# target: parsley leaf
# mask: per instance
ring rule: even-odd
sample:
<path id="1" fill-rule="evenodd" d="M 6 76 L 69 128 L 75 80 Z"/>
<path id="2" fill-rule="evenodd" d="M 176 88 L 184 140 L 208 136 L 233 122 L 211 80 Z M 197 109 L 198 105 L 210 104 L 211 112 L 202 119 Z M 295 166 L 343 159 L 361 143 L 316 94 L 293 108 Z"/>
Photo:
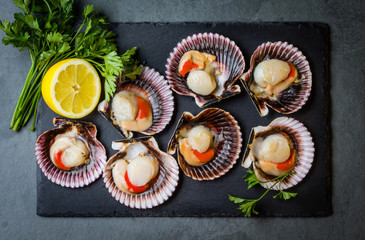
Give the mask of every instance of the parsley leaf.
<path id="1" fill-rule="evenodd" d="M 255 187 L 255 185 L 260 183 L 257 178 L 253 171 L 250 169 L 248 169 L 248 175 L 247 173 L 244 177 L 244 180 L 249 183 L 248 189 L 252 188 L 254 185 Z"/>
<path id="2" fill-rule="evenodd" d="M 238 209 L 242 211 L 245 215 L 245 217 L 251 217 L 253 213 L 254 214 L 257 215 L 258 213 L 255 209 L 256 203 L 264 197 L 275 185 L 279 184 L 279 193 L 273 196 L 274 199 L 278 198 L 281 199 L 288 200 L 288 199 L 296 197 L 297 193 L 292 193 L 283 191 L 281 188 L 281 184 L 286 177 L 290 175 L 295 174 L 295 172 L 290 172 L 283 175 L 277 177 L 266 182 L 274 182 L 274 184 L 269 188 L 257 199 L 247 199 L 235 197 L 229 195 L 229 200 L 230 200 L 239 205 Z M 248 189 L 249 189 L 258 184 L 262 183 L 266 183 L 259 180 L 257 178 L 253 170 L 249 169 L 248 169 L 247 173 L 244 177 L 244 180 L 249 184 Z"/>
<path id="3" fill-rule="evenodd" d="M 46 38 L 49 43 L 62 42 L 63 42 L 63 39 L 62 34 L 61 34 L 58 32 L 52 32 L 48 33 Z"/>
<path id="4" fill-rule="evenodd" d="M 19 8 L 23 10 L 26 13 L 28 13 L 29 4 L 32 2 L 29 0 L 13 0 L 14 4 Z"/>
<path id="5" fill-rule="evenodd" d="M 288 200 L 288 199 L 296 197 L 297 193 L 286 192 L 282 190 L 280 190 L 280 191 L 277 195 L 273 196 L 274 199 L 278 198 L 281 199 Z"/>
<path id="6" fill-rule="evenodd" d="M 260 214 L 255 209 L 256 204 L 258 200 L 257 199 L 255 200 L 239 198 L 229 195 L 229 200 L 233 201 L 234 203 L 239 204 L 239 208 L 238 209 L 242 211 L 245 215 L 245 217 L 251 217 L 252 214 Z"/>
<path id="7" fill-rule="evenodd" d="M 33 15 L 29 14 L 27 14 L 24 19 L 27 24 L 28 24 L 30 28 L 40 31 L 42 30 L 39 27 L 38 20 L 36 19 L 34 19 Z"/>
<path id="8" fill-rule="evenodd" d="M 87 18 L 89 14 L 93 12 L 94 11 L 94 7 L 91 5 L 86 5 L 84 8 L 83 15 L 86 19 Z"/>

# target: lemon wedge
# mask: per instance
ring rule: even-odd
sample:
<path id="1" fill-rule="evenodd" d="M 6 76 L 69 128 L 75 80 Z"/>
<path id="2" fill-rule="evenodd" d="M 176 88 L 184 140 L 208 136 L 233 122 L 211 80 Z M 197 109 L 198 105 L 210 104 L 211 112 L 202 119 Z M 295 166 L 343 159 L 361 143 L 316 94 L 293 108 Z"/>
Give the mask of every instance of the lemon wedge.
<path id="1" fill-rule="evenodd" d="M 42 81 L 42 88 L 41 86 L 42 95 L 46 103 L 53 111 L 62 116 L 69 118 L 81 118 L 91 113 L 98 103 L 101 91 L 101 85 L 99 75 L 93 66 L 88 62 L 82 59 L 67 59 L 57 63 L 50 68 L 45 75 Z"/>

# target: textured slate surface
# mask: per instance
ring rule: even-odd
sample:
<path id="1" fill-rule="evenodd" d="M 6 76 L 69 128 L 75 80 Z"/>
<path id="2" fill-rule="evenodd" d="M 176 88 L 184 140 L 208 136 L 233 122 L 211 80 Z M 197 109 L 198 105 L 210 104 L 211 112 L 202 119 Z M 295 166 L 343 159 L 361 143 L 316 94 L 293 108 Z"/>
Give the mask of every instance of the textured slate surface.
<path id="1" fill-rule="evenodd" d="M 306 105 L 296 113 L 289 115 L 303 122 L 312 134 L 316 149 L 313 167 L 303 182 L 290 190 L 300 193 L 297 198 L 289 201 L 273 200 L 270 194 L 258 204 L 257 209 L 261 216 L 325 216 L 331 214 L 330 167 L 330 122 L 328 81 L 329 41 L 329 29 L 327 25 L 316 23 L 269 23 L 261 24 L 253 23 L 249 24 L 241 23 L 217 23 L 157 24 L 142 23 L 138 24 L 114 24 L 113 28 L 120 38 L 119 46 L 122 51 L 138 45 L 138 58 L 144 60 L 144 64 L 154 68 L 164 75 L 166 60 L 172 50 L 181 39 L 192 34 L 202 32 L 215 32 L 226 36 L 235 41 L 242 51 L 246 61 L 246 70 L 248 69 L 250 56 L 257 46 L 266 41 L 287 41 L 297 47 L 306 55 L 311 67 L 313 75 L 313 86 L 311 95 Z M 264 191 L 259 186 L 247 191 L 247 184 L 241 179 L 246 172 L 240 165 L 241 157 L 233 168 L 224 176 L 213 181 L 205 182 L 195 181 L 187 177 L 181 171 L 179 185 L 173 197 L 164 204 L 153 209 L 147 210 L 134 210 L 121 205 L 110 196 L 105 187 L 101 178 L 89 186 L 81 189 L 66 189 L 52 183 L 45 178 L 39 169 L 37 169 L 37 214 L 43 216 L 206 216 L 243 216 L 235 205 L 228 200 L 228 194 L 248 198 L 257 198 Z M 243 92 L 239 95 L 225 100 L 212 106 L 227 110 L 237 119 L 242 129 L 243 137 L 243 146 L 245 147 L 251 128 L 257 125 L 266 125 L 281 115 L 272 111 L 264 118 L 260 117 L 242 86 Z M 176 108 L 172 121 L 166 130 L 156 136 L 162 150 L 166 150 L 168 141 L 180 116 L 183 111 L 191 111 L 194 115 L 202 111 L 195 104 L 192 98 L 180 96 L 174 93 Z M 107 149 L 108 157 L 116 152 L 110 149 L 111 141 L 121 138 L 113 127 L 106 122 L 99 113 L 95 112 L 85 119 L 91 121 L 97 125 L 99 138 Z M 55 115 L 41 102 L 37 135 L 52 128 L 52 119 Z"/>
<path id="2" fill-rule="evenodd" d="M 0 239 L 47 239 L 62 240 L 66 237 L 77 240 L 90 239 L 177 239 L 283 239 L 362 239 L 365 231 L 365 209 L 363 205 L 365 198 L 365 189 L 361 183 L 365 181 L 363 158 L 365 141 L 365 113 L 364 104 L 365 52 L 365 24 L 364 19 L 365 1 L 359 0 L 336 1 L 330 0 L 288 0 L 278 1 L 264 0 L 260 1 L 240 0 L 204 0 L 200 1 L 180 0 L 157 1 L 135 0 L 86 0 L 79 4 L 93 4 L 113 22 L 184 22 L 188 21 L 207 22 L 230 21 L 234 22 L 317 21 L 329 24 L 331 40 L 330 61 L 330 77 L 332 142 L 333 147 L 331 151 L 333 193 L 332 191 L 333 215 L 321 218 L 213 218 L 166 218 L 162 217 L 118 218 L 54 218 L 40 217 L 36 215 L 37 190 L 36 185 L 37 166 L 35 160 L 34 149 L 37 133 L 29 131 L 29 124 L 22 130 L 16 133 L 9 129 L 12 113 L 31 63 L 27 51 L 20 52 L 15 48 L 0 44 L 1 57 L 0 62 L 0 137 L 0 182 Z M 19 11 L 11 0 L 1 0 L 0 19 L 12 20 L 14 12 Z M 4 37 L 4 33 L 0 30 L 0 38 Z M 78 14 L 82 11 L 79 7 Z"/>

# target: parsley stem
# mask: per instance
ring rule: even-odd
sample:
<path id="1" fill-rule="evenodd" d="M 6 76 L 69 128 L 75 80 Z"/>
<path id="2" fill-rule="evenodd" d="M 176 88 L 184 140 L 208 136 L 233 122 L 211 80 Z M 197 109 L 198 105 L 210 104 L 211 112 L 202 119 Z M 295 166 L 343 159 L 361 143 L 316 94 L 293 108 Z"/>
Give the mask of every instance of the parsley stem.
<path id="1" fill-rule="evenodd" d="M 29 113 L 31 106 L 30 104 L 27 104 L 20 113 L 17 120 L 16 125 L 17 126 L 14 126 L 13 130 L 15 131 L 19 130 L 19 128 L 25 125 L 24 120 Z"/>
<path id="2" fill-rule="evenodd" d="M 31 77 L 33 77 L 27 81 L 25 86 L 24 89 L 26 89 L 26 93 L 25 91 L 21 96 L 19 100 L 19 104 L 16 110 L 17 111 L 16 118 L 18 118 L 23 119 L 20 121 L 20 125 L 23 126 L 25 125 L 29 118 L 27 117 L 23 117 L 28 114 L 29 110 L 31 115 L 32 108 L 27 107 L 32 101 L 37 89 L 41 87 L 39 79 L 40 75 L 39 72 L 34 71 Z M 37 73 L 38 73 L 37 76 L 33 76 Z M 33 88 L 36 86 L 36 89 Z"/>
<path id="3" fill-rule="evenodd" d="M 76 33 L 71 40 L 70 43 L 72 43 L 76 37 L 76 35 L 77 37 L 79 33 L 85 24 L 86 23 L 86 19 L 84 19 L 82 23 Z"/>
<path id="4" fill-rule="evenodd" d="M 13 125 L 12 128 L 15 132 L 16 131 L 19 129 L 20 125 L 20 123 L 21 119 L 19 117 Z"/>
<path id="5" fill-rule="evenodd" d="M 269 180 L 267 181 L 258 181 L 261 183 L 266 183 L 275 181 L 279 179 L 282 181 L 283 177 L 283 175 L 281 175 L 277 177 Z M 288 172 L 285 177 L 289 175 L 291 175 L 291 173 L 288 174 Z M 277 182 L 274 184 L 275 185 Z"/>
<path id="6" fill-rule="evenodd" d="M 33 74 L 34 75 L 36 65 L 32 60 L 32 64 L 30 69 L 26 78 L 25 84 L 20 94 L 20 96 L 15 107 L 11 122 L 11 128 L 13 128 L 18 120 L 18 116 L 19 114 L 18 110 L 20 105 L 23 104 L 23 100 L 28 90 L 29 85 L 31 82 Z"/>
<path id="7" fill-rule="evenodd" d="M 45 0 L 43 0 L 46 4 L 50 13 L 52 13 L 52 11 L 47 1 Z"/>
<path id="8" fill-rule="evenodd" d="M 27 105 L 27 111 L 24 111 L 24 114 L 22 115 L 21 126 L 24 126 L 27 122 L 32 114 L 33 105 L 34 105 L 35 98 L 33 98 L 31 102 Z M 26 113 L 28 114 L 25 114 Z"/>
<path id="9" fill-rule="evenodd" d="M 24 104 L 25 99 L 29 93 L 29 90 L 30 86 L 35 79 L 34 79 L 36 72 L 37 74 L 36 67 L 32 72 L 31 76 L 27 79 L 23 89 L 27 90 L 26 91 L 21 93 L 19 100 L 20 105 L 19 103 L 18 109 L 21 109 Z"/>
<path id="10" fill-rule="evenodd" d="M 43 78 L 44 74 L 42 73 L 45 73 L 47 69 L 48 70 L 51 65 L 49 64 L 50 60 L 50 59 L 43 65 L 42 69 L 41 69 L 33 80 L 33 82 L 31 86 L 28 90 L 29 94 L 30 93 L 26 99 L 25 100 L 24 99 L 25 103 L 29 101 L 31 96 L 34 95 L 34 91 L 38 91 L 36 90 L 41 87 L 41 82 Z M 36 87 L 35 89 L 33 88 Z"/>
<path id="11" fill-rule="evenodd" d="M 41 90 L 40 87 L 37 93 L 35 104 L 34 112 L 33 117 L 33 122 L 31 127 L 30 130 L 33 131 L 35 130 L 36 118 L 38 106 L 39 105 L 39 101 L 41 93 Z"/>
<path id="12" fill-rule="evenodd" d="M 29 95 L 28 93 L 26 100 L 25 98 L 24 104 L 22 107 L 21 105 L 20 111 L 22 111 L 24 109 L 24 105 L 28 104 L 32 101 L 34 97 L 37 93 L 40 88 L 41 90 L 41 82 L 39 81 L 35 88 L 33 88 L 29 89 Z"/>
<path id="13" fill-rule="evenodd" d="M 98 66 L 99 68 L 99 65 L 103 65 L 101 64 L 100 63 L 93 60 L 89 58 L 86 60 Z"/>
<path id="14" fill-rule="evenodd" d="M 89 61 L 88 62 L 92 63 L 95 68 L 97 68 L 97 69 L 101 74 L 103 72 L 102 68 L 102 64 L 99 63 L 89 58 L 85 60 Z"/>
<path id="15" fill-rule="evenodd" d="M 29 119 L 32 115 L 36 115 L 36 111 L 37 109 L 41 91 L 41 82 L 38 82 L 37 87 L 34 89 L 32 91 L 28 96 L 25 103 L 24 104 L 20 110 L 21 110 L 21 113 L 24 113 L 18 118 L 21 119 L 20 124 L 20 126 L 24 126 L 29 120 Z M 31 129 L 33 132 L 34 128 L 35 121 L 34 120 Z"/>
<path id="16" fill-rule="evenodd" d="M 279 182 L 277 180 L 273 185 L 268 188 L 261 197 L 256 200 L 257 201 L 261 200 L 274 186 Z"/>

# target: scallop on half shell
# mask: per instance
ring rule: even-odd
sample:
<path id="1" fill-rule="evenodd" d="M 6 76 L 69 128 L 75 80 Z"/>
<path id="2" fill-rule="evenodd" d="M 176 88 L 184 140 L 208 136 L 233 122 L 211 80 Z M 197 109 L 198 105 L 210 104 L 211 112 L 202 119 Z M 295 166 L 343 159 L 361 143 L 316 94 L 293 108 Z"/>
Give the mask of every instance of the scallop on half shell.
<path id="1" fill-rule="evenodd" d="M 287 189 L 299 183 L 308 173 L 312 165 L 315 150 L 313 141 L 311 135 L 305 126 L 300 122 L 292 118 L 284 117 L 280 117 L 273 120 L 267 127 L 259 126 L 253 128 L 249 137 L 248 144 L 244 155 L 244 159 L 242 163 L 243 167 L 249 168 L 252 163 L 255 174 L 258 180 L 262 181 L 261 185 L 265 188 L 268 189 L 274 185 L 277 181 L 269 181 L 276 177 L 265 173 L 259 166 L 257 157 L 254 153 L 256 147 L 254 143 L 260 141 L 259 138 L 264 139 L 275 134 L 283 134 L 289 138 L 290 144 L 295 151 L 295 163 L 294 167 L 290 172 L 295 173 L 286 177 L 279 187 L 277 183 L 272 189 L 276 190 Z"/>
<path id="2" fill-rule="evenodd" d="M 200 107 L 205 107 L 221 100 L 235 95 L 241 92 L 239 85 L 233 85 L 236 81 L 243 73 L 245 66 L 244 58 L 241 51 L 233 41 L 226 37 L 215 33 L 199 33 L 188 37 L 179 42 L 170 54 L 166 66 L 166 77 L 170 85 L 175 92 L 181 95 L 190 96 L 194 97 L 196 104 Z M 216 63 L 216 71 L 221 74 L 215 76 L 216 84 L 216 88 L 211 94 L 204 96 L 198 94 L 189 89 L 187 82 L 187 78 L 180 75 L 178 70 L 180 61 L 183 55 L 190 50 L 196 50 L 203 53 L 207 53 L 216 56 L 215 65 Z"/>
<path id="3" fill-rule="evenodd" d="M 250 96 L 250 97 L 256 108 L 261 116 L 266 116 L 269 110 L 267 106 L 280 113 L 289 114 L 298 111 L 307 101 L 311 92 L 312 82 L 312 75 L 309 64 L 304 54 L 290 43 L 278 41 L 280 42 L 267 42 L 262 44 L 256 49 L 251 57 L 250 64 L 250 69 L 242 75 L 241 80 L 244 87 Z M 254 72 L 259 63 L 269 59 L 276 59 L 289 62 L 294 66 L 297 71 L 297 79 L 290 86 L 279 93 L 272 96 L 262 97 L 259 96 L 252 91 L 250 87 L 255 82 L 254 77 Z"/>
<path id="4" fill-rule="evenodd" d="M 179 170 L 176 160 L 168 154 L 160 150 L 156 141 L 153 137 L 146 137 L 129 140 L 127 139 L 117 141 L 113 141 L 112 146 L 113 150 L 118 150 L 118 153 L 109 158 L 104 170 L 103 177 L 105 185 L 111 195 L 119 202 L 131 208 L 146 209 L 155 207 L 165 202 L 174 192 L 179 180 Z M 113 172 L 113 169 L 117 167 L 118 161 L 123 161 L 127 164 L 132 164 L 136 156 L 142 156 L 140 155 L 147 156 L 156 160 L 158 165 L 157 172 L 148 184 L 148 188 L 139 193 L 130 192 L 128 187 L 124 189 L 123 184 L 118 184 L 126 177 L 116 173 L 124 171 Z M 117 180 L 113 178 L 120 175 L 121 178 Z M 128 171 L 124 169 L 125 174 Z M 123 186 L 121 188 L 117 187 L 121 185 Z"/>
<path id="5" fill-rule="evenodd" d="M 242 137 L 240 127 L 237 122 L 231 114 L 219 108 L 209 108 L 204 110 L 194 117 L 190 112 L 184 112 L 178 123 L 174 134 L 170 140 L 168 147 L 168 154 L 175 154 L 177 150 L 178 161 L 181 168 L 186 175 L 196 180 L 212 180 L 221 176 L 228 172 L 236 162 L 241 151 L 242 143 Z M 199 166 L 190 165 L 184 158 L 180 151 L 179 145 L 184 135 L 194 127 L 200 125 L 207 127 L 214 133 L 213 145 L 215 146 L 215 153 L 213 158 L 208 162 Z"/>
<path id="6" fill-rule="evenodd" d="M 170 121 L 174 110 L 174 101 L 171 89 L 164 77 L 151 67 L 143 66 L 141 74 L 137 80 L 130 80 L 120 83 L 114 96 L 119 92 L 124 91 L 128 91 L 148 101 L 151 107 L 153 116 L 152 117 L 152 125 L 147 129 L 141 132 L 142 134 L 149 135 L 153 135 L 162 131 Z M 112 116 L 113 115 L 112 104 L 113 98 L 108 102 L 103 101 L 98 105 L 98 110 L 117 130 L 122 136 L 129 139 L 133 137 L 133 132 L 122 128 L 115 123 Z"/>
<path id="7" fill-rule="evenodd" d="M 39 136 L 36 142 L 35 153 L 38 165 L 46 177 L 51 181 L 63 187 L 78 188 L 86 186 L 95 181 L 101 174 L 106 163 L 106 152 L 104 147 L 96 138 L 97 129 L 94 124 L 87 122 L 66 120 L 61 118 L 53 118 L 53 124 L 58 127 L 56 128 L 45 132 Z M 62 170 L 53 163 L 50 156 L 52 145 L 60 138 L 75 139 L 83 143 L 82 145 L 86 146 L 88 154 L 88 162 L 77 167 L 74 167 L 67 171 Z"/>

